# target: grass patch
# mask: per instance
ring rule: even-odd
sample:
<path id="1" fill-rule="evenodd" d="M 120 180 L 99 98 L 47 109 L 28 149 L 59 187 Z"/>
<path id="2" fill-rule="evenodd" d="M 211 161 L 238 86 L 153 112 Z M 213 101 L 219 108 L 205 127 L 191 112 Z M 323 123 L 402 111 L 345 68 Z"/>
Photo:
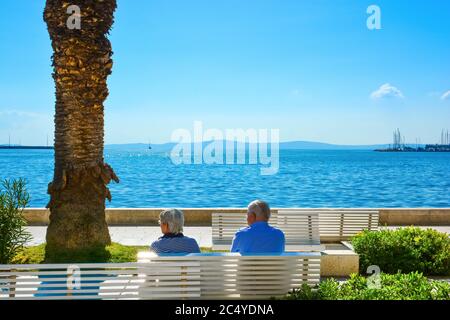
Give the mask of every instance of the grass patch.
<path id="1" fill-rule="evenodd" d="M 25 247 L 16 254 L 12 260 L 12 264 L 42 264 L 45 258 L 45 244 L 40 244 L 42 245 L 35 246 Z"/>
<path id="2" fill-rule="evenodd" d="M 105 262 L 112 263 L 117 263 L 136 262 L 138 252 L 143 251 L 147 251 L 149 247 L 147 246 L 130 246 L 124 245 L 117 243 L 112 243 L 111 245 L 106 247 L 106 250 L 109 254 L 109 259 Z M 40 264 L 45 263 L 45 244 L 40 244 L 42 245 L 25 247 L 16 254 L 12 260 L 12 264 Z M 206 253 L 213 252 L 210 247 L 202 247 L 201 250 L 202 253 Z M 92 257 L 92 262 L 96 262 L 98 260 L 96 257 Z"/>

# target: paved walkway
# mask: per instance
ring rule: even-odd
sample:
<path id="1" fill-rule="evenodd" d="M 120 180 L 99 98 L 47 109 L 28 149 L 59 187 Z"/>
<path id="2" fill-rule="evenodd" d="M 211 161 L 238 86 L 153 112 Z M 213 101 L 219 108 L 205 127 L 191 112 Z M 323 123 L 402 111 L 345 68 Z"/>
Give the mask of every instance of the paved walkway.
<path id="1" fill-rule="evenodd" d="M 160 227 L 131 227 L 125 226 L 123 227 L 109 227 L 109 229 L 112 241 L 126 245 L 149 245 L 161 235 Z M 212 247 L 212 232 L 211 227 L 184 227 L 184 235 L 195 238 L 201 247 Z M 27 229 L 30 231 L 33 237 L 32 241 L 27 244 L 29 245 L 37 245 L 45 242 L 45 236 L 47 227 L 28 227 Z"/>
<path id="2" fill-rule="evenodd" d="M 123 227 L 109 227 L 111 237 L 112 241 L 126 245 L 148 245 L 162 235 L 159 227 L 131 227 L 125 226 Z M 196 239 L 201 247 L 212 247 L 212 232 L 211 227 L 184 227 L 185 235 Z M 34 239 L 27 245 L 37 245 L 45 242 L 45 235 L 47 227 L 28 227 L 28 229 L 31 233 Z M 450 226 L 437 226 L 435 227 L 430 227 L 440 231 L 450 234 Z M 390 229 L 394 229 L 397 227 L 386 227 Z M 426 226 L 421 228 L 427 228 Z"/>

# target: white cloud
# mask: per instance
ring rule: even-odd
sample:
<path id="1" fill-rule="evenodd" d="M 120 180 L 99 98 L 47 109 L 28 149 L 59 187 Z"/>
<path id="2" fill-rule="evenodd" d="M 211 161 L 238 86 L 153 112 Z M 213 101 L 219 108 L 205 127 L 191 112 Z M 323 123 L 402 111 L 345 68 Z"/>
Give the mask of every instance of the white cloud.
<path id="1" fill-rule="evenodd" d="M 442 100 L 450 100 L 450 90 L 448 90 L 448 91 L 444 93 L 441 97 Z"/>
<path id="2" fill-rule="evenodd" d="M 404 98 L 404 97 L 401 91 L 397 88 L 388 83 L 381 85 L 376 91 L 372 92 L 370 96 L 372 99 L 393 98 Z"/>

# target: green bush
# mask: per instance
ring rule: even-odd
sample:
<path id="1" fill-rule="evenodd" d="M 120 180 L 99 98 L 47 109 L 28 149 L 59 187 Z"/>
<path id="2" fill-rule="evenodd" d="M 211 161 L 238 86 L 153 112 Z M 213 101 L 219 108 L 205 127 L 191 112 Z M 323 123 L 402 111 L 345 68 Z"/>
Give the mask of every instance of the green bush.
<path id="1" fill-rule="evenodd" d="M 328 279 L 320 283 L 316 288 L 312 289 L 306 285 L 299 289 L 292 291 L 284 299 L 291 300 L 450 300 L 450 284 L 443 281 L 439 281 L 429 280 L 420 273 L 414 272 L 406 274 L 380 274 L 381 284 L 380 289 L 371 288 L 367 285 L 368 279 L 360 275 L 354 274 L 347 281 L 340 283 L 334 279 Z"/>
<path id="2" fill-rule="evenodd" d="M 13 258 L 31 238 L 31 235 L 26 231 L 25 227 L 27 224 L 23 216 L 23 210 L 29 202 L 29 195 L 26 190 L 26 184 L 24 180 L 21 179 L 17 180 L 3 180 L 0 187 L 0 264 L 9 264 Z"/>
<path id="3" fill-rule="evenodd" d="M 24 247 L 16 253 L 16 255 L 12 258 L 11 263 L 14 264 L 40 264 L 44 262 L 45 258 L 45 244 L 43 244 L 36 246 Z"/>
<path id="4" fill-rule="evenodd" d="M 415 227 L 408 227 L 395 230 L 369 231 L 365 231 L 355 236 L 352 240 L 352 244 L 360 259 L 360 269 L 363 273 L 369 265 L 375 265 L 379 266 L 382 272 L 393 274 L 399 272 L 406 273 L 417 271 L 429 275 L 450 275 L 450 239 L 448 235 L 432 229 L 422 229 Z"/>

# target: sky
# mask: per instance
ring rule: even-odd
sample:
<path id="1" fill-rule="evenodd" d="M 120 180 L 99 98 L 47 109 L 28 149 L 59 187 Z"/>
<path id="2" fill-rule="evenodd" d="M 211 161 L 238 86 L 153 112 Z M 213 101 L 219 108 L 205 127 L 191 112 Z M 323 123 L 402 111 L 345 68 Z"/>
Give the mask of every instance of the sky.
<path id="1" fill-rule="evenodd" d="M 450 129 L 450 1 L 433 0 L 204 0 L 117 0 L 118 7 L 110 37 L 114 52 L 113 74 L 108 79 L 110 94 L 105 103 L 105 143 L 169 142 L 173 131 L 180 128 L 193 130 L 194 121 L 201 121 L 204 128 L 231 129 L 279 129 L 281 141 L 305 140 L 342 144 L 364 144 L 391 143 L 393 130 L 399 127 L 408 142 L 436 143 L 440 138 L 441 129 Z M 0 12 L 0 144 L 11 142 L 26 145 L 45 145 L 48 137 L 53 140 L 54 86 L 51 76 L 51 45 L 43 18 L 44 0 L 1 0 Z M 369 30 L 367 8 L 374 4 L 380 8 L 381 29 Z"/>

